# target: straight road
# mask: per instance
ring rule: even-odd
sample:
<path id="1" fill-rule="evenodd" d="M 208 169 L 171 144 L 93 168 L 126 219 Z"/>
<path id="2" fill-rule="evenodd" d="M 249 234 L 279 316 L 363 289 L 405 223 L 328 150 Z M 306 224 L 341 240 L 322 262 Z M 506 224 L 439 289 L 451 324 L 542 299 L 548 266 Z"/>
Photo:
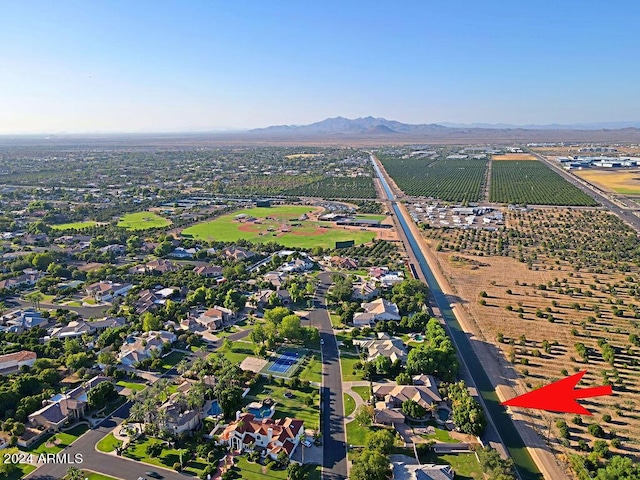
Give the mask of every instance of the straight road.
<path id="1" fill-rule="evenodd" d="M 507 446 L 514 459 L 519 477 L 524 480 L 542 478 L 538 468 L 544 468 L 548 473 L 546 478 L 559 480 L 566 477 L 553 461 L 545 461 L 538 467 L 533 461 L 525 446 L 538 446 L 527 436 L 528 444 L 523 441 L 518 430 L 504 408 L 500 406 L 495 389 L 488 375 L 495 374 L 491 358 L 483 355 L 479 357 L 466 331 L 462 329 L 454 312 L 454 306 L 449 301 L 435 275 L 431 270 L 416 238 L 417 233 L 410 227 L 412 220 L 398 204 L 381 169 L 378 165 L 376 158 L 372 155 L 372 162 L 384 190 L 384 199 L 390 203 L 394 213 L 410 256 L 417 260 L 416 268 L 420 271 L 422 279 L 426 280 L 450 336 L 455 345 L 463 365 L 468 371 L 479 394 L 479 399 L 483 405 L 488 416 L 489 423 L 486 435 L 490 435 L 490 439 L 498 439 Z M 494 381 L 499 385 L 503 379 L 494 377 Z"/>
<path id="2" fill-rule="evenodd" d="M 319 283 L 314 301 L 314 308 L 310 313 L 311 324 L 318 327 L 323 344 L 321 345 L 323 369 L 323 378 L 321 392 L 321 405 L 323 432 L 323 480 L 343 480 L 347 478 L 346 439 L 344 420 L 342 377 L 337 343 L 326 306 L 325 297 L 328 289 L 332 282 L 331 273 L 321 273 L 318 277 Z"/>

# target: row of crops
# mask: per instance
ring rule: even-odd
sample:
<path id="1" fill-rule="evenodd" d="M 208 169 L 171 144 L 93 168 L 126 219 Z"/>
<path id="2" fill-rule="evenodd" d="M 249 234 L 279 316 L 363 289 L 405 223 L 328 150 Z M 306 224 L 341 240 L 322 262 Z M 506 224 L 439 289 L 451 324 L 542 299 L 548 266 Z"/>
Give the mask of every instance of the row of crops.
<path id="1" fill-rule="evenodd" d="M 586 206 L 593 206 L 598 204 L 591 197 L 564 179 L 540 161 L 493 161 L 492 166 L 489 201 L 500 203 L 544 205 Z"/>
<path id="2" fill-rule="evenodd" d="M 380 156 L 385 169 L 400 189 L 410 196 L 420 196 L 431 197 L 450 202 L 473 202 L 481 200 L 486 177 L 487 159 L 452 159 L 396 158 Z"/>
<path id="3" fill-rule="evenodd" d="M 328 177 L 321 180 L 286 190 L 282 193 L 286 195 L 317 197 L 328 199 L 349 199 L 353 198 L 368 199 L 376 198 L 376 192 L 372 178 L 361 176 L 359 177 Z"/>

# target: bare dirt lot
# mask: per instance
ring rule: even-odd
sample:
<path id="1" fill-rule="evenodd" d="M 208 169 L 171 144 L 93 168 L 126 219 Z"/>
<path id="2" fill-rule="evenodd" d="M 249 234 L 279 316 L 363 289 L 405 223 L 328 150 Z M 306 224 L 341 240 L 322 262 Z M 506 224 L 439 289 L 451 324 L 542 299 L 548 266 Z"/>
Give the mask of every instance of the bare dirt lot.
<path id="1" fill-rule="evenodd" d="M 623 194 L 636 195 L 640 194 L 640 169 L 623 170 L 615 169 L 585 169 L 583 170 L 575 170 L 574 173 L 578 176 L 596 185 L 605 190 Z"/>
<path id="2" fill-rule="evenodd" d="M 492 155 L 492 160 L 497 161 L 510 161 L 508 160 L 515 161 L 532 161 L 538 159 L 534 155 L 522 153 L 515 153 L 511 154 Z"/>
<path id="3" fill-rule="evenodd" d="M 608 212 L 594 210 L 540 209 L 530 212 L 508 213 L 505 231 L 490 232 L 455 229 L 432 229 L 425 232 L 428 243 L 436 251 L 440 268 L 449 279 L 455 292 L 487 341 L 495 345 L 507 361 L 514 365 L 529 389 L 534 388 L 582 370 L 588 371 L 579 387 L 613 384 L 614 395 L 580 402 L 595 415 L 582 418 L 582 423 L 575 423 L 572 415 L 554 415 L 555 419 L 564 419 L 569 425 L 569 438 L 561 439 L 557 428 L 551 427 L 555 435 L 554 448 L 560 453 L 573 453 L 598 439 L 587 430 L 589 424 L 601 425 L 611 452 L 638 457 L 640 433 L 638 369 L 640 310 L 639 268 L 637 262 L 640 245 L 637 235 Z"/>

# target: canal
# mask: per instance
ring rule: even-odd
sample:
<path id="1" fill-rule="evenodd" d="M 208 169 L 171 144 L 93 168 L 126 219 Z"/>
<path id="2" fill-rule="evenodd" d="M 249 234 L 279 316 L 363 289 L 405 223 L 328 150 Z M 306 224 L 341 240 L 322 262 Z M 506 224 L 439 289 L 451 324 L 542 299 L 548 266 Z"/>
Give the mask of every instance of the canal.
<path id="1" fill-rule="evenodd" d="M 406 221 L 396 202 L 395 197 L 377 164 L 372 157 L 373 166 L 388 198 L 391 202 L 394 213 L 408 241 L 429 288 L 458 348 L 458 353 L 463 359 L 475 383 L 476 388 L 483 399 L 486 407 L 501 438 L 514 461 L 519 474 L 522 480 L 539 480 L 543 478 L 506 410 L 500 403 L 496 393 L 466 334 L 462 329 L 453 312 L 450 304 L 440 287 Z"/>

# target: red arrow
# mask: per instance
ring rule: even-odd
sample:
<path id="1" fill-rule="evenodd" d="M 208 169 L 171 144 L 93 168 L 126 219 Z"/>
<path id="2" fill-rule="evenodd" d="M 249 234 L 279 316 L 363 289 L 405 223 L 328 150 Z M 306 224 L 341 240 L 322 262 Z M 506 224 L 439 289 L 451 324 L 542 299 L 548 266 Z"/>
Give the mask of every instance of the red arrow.
<path id="1" fill-rule="evenodd" d="M 575 387 L 587 371 L 585 370 L 563 379 L 503 402 L 500 404 L 507 406 L 528 408 L 567 413 L 573 413 L 587 415 L 593 415 L 575 400 L 577 399 L 609 395 L 612 394 L 612 386 L 602 386 L 575 390 Z"/>

